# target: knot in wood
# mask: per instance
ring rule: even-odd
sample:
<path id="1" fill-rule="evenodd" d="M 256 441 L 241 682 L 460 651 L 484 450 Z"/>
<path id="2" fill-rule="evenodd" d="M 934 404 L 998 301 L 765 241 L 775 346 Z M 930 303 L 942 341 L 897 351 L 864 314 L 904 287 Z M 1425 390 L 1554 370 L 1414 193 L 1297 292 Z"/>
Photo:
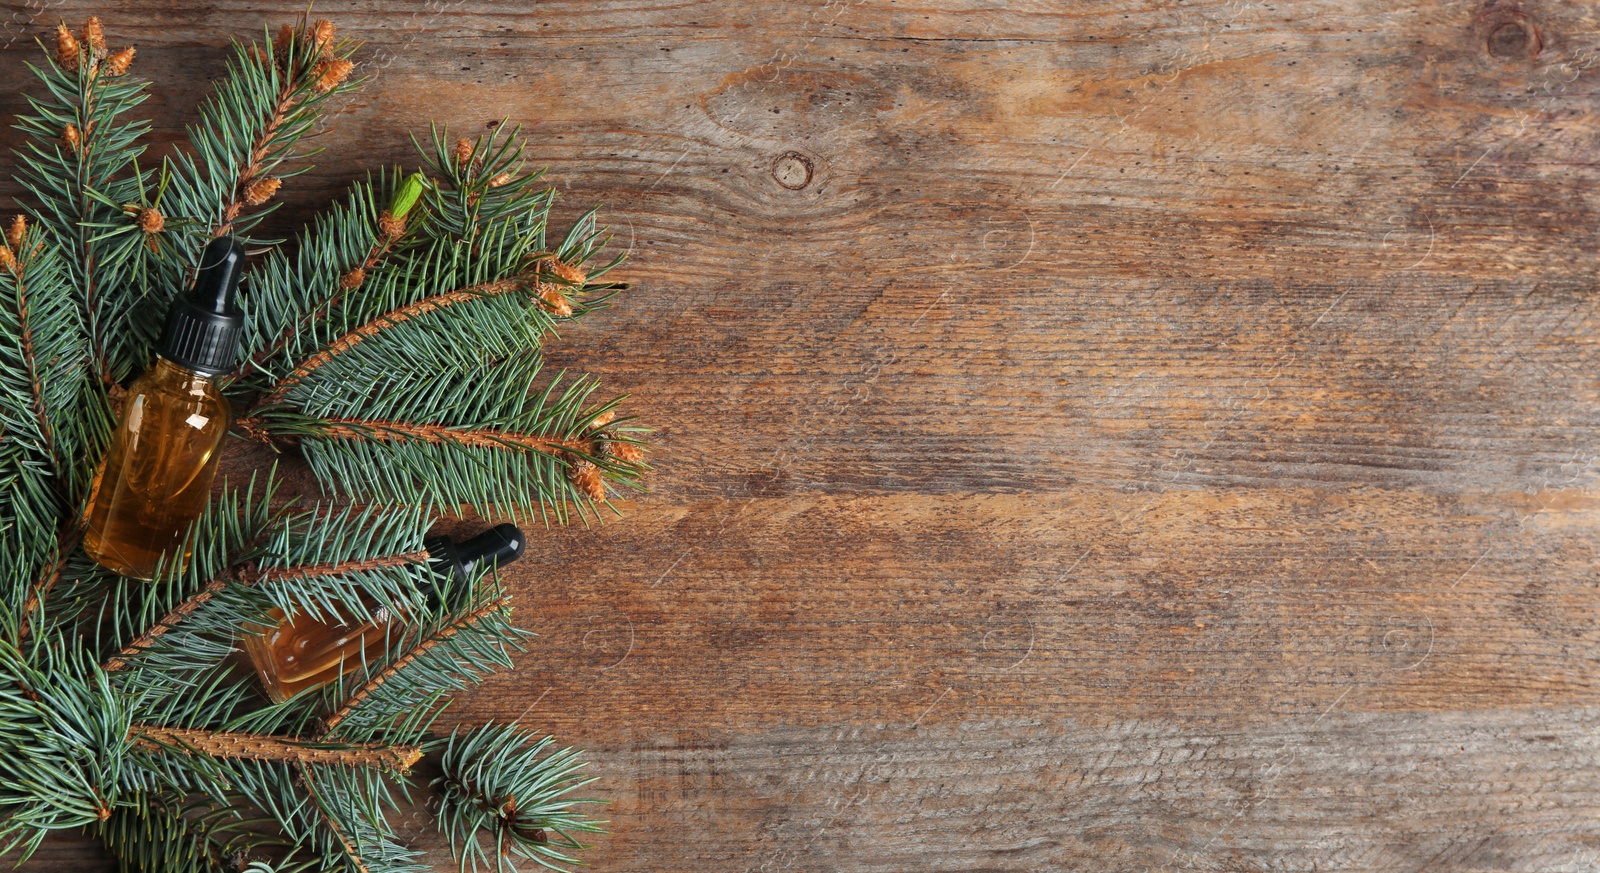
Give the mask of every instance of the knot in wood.
<path id="1" fill-rule="evenodd" d="M 801 153 L 791 150 L 779 156 L 773 165 L 772 175 L 781 186 L 789 190 L 802 190 L 811 183 L 814 173 L 814 166 L 811 160 Z"/>

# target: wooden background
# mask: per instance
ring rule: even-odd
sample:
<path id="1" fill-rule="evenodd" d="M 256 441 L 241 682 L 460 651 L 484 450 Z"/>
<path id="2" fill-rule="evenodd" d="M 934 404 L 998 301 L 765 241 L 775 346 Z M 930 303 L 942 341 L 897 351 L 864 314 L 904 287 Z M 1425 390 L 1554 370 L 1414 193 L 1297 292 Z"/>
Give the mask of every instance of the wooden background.
<path id="1" fill-rule="evenodd" d="M 504 116 L 520 124 L 558 189 L 561 222 L 601 202 L 637 290 L 562 340 L 555 362 L 599 373 L 658 428 L 653 490 L 605 528 L 545 531 L 512 575 L 521 620 L 541 635 L 534 649 L 454 711 L 461 722 L 522 718 L 592 752 L 615 831 L 587 855 L 596 871 L 1473 870 L 1586 871 L 1600 867 L 1600 700 L 1596 700 L 1600 529 L 1600 309 L 1591 282 L 1600 260 L 1600 11 L 1587 2 L 1075 2 L 489 3 L 320 2 L 316 11 L 363 41 L 369 86 L 331 119 L 315 171 L 285 187 L 287 229 L 369 169 L 412 160 L 407 137 L 434 119 L 471 133 Z M 0 4 L 0 116 L 17 112 L 33 37 L 99 10 L 114 45 L 136 43 L 159 141 L 173 142 L 222 64 L 225 40 L 286 21 L 301 4 L 84 2 Z M 41 870 L 104 870 L 96 849 L 63 837 L 29 866 Z"/>

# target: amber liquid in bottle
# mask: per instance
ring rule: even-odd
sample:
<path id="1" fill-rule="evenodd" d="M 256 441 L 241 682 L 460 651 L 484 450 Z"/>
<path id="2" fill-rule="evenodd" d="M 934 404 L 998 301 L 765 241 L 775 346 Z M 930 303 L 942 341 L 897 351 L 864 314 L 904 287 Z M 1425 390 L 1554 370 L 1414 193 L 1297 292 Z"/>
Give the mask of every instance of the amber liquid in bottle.
<path id="1" fill-rule="evenodd" d="M 391 642 L 390 626 L 395 623 L 386 609 L 372 610 L 374 620 L 369 622 L 319 621 L 303 615 L 287 622 L 282 610 L 272 609 L 269 614 L 276 624 L 267 628 L 258 628 L 260 635 L 244 637 L 244 649 L 261 678 L 263 687 L 273 702 L 280 703 L 306 689 L 325 685 L 364 665 L 382 660 Z"/>
<path id="2" fill-rule="evenodd" d="M 243 650 L 258 673 L 264 691 L 278 704 L 305 690 L 326 685 L 363 666 L 383 662 L 401 632 L 406 615 L 396 616 L 368 601 L 372 621 L 335 616 L 323 621 L 300 614 L 289 620 L 281 610 L 270 610 L 271 626 L 254 627 L 243 638 Z M 512 524 L 502 524 L 460 544 L 445 538 L 430 539 L 426 544 L 432 574 L 418 584 L 419 592 L 433 604 L 469 583 L 481 566 L 499 567 L 519 559 L 525 543 L 524 534 Z"/>
<path id="3" fill-rule="evenodd" d="M 211 378 L 159 357 L 155 365 L 130 386 L 119 426 L 95 482 L 87 514 L 84 549 L 96 562 L 122 575 L 149 580 L 165 556 L 169 564 L 188 561 L 189 554 L 178 554 L 189 526 L 206 507 L 230 413 L 229 405 Z"/>

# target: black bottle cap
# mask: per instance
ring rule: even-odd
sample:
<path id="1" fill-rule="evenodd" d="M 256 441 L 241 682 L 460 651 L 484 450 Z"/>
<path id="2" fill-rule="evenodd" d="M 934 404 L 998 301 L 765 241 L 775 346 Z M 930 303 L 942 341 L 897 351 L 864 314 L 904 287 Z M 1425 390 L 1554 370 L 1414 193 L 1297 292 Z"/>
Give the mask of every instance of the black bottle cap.
<path id="1" fill-rule="evenodd" d="M 526 541 L 523 532 L 513 524 L 505 523 L 460 543 L 441 537 L 426 539 L 424 544 L 434 562 L 437 582 L 426 587 L 424 592 L 430 601 L 437 601 L 441 587 L 445 590 L 466 584 L 484 564 L 494 569 L 516 561 L 523 553 Z"/>
<path id="2" fill-rule="evenodd" d="M 236 299 L 236 291 L 245 268 L 246 256 L 243 245 L 230 235 L 212 240 L 202 252 L 193 289 L 172 302 L 157 353 L 180 366 L 207 376 L 229 372 L 235 364 L 243 322 L 243 313 Z"/>

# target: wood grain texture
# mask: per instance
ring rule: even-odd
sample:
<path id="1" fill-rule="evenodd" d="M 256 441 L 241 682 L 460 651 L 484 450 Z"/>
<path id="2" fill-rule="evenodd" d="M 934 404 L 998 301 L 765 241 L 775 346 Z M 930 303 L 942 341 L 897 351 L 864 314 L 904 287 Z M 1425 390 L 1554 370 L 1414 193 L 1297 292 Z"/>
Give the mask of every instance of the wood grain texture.
<path id="1" fill-rule="evenodd" d="M 521 124 L 559 191 L 560 221 L 603 203 L 636 290 L 562 339 L 553 362 L 598 373 L 659 428 L 653 491 L 604 528 L 548 531 L 511 575 L 521 621 L 541 635 L 532 651 L 453 711 L 463 724 L 520 716 L 594 752 L 614 829 L 588 856 L 595 870 L 1473 870 L 1584 871 L 1600 868 L 1600 631 L 1595 625 L 1600 517 L 1600 308 L 1590 284 L 1600 260 L 1600 8 L 1580 2 L 1016 3 L 458 3 L 318 4 L 365 49 L 366 87 L 329 124 L 315 170 L 285 186 L 285 231 L 369 169 L 413 161 L 407 137 L 434 119 L 470 132 L 503 117 Z M 0 4 L 0 116 L 17 112 L 31 38 L 94 9 L 160 85 L 148 107 L 162 145 L 177 142 L 232 36 L 276 25 L 298 9 L 263 3 L 150 4 Z M 42 870 L 103 868 L 94 848 L 63 838 L 29 866 Z"/>

